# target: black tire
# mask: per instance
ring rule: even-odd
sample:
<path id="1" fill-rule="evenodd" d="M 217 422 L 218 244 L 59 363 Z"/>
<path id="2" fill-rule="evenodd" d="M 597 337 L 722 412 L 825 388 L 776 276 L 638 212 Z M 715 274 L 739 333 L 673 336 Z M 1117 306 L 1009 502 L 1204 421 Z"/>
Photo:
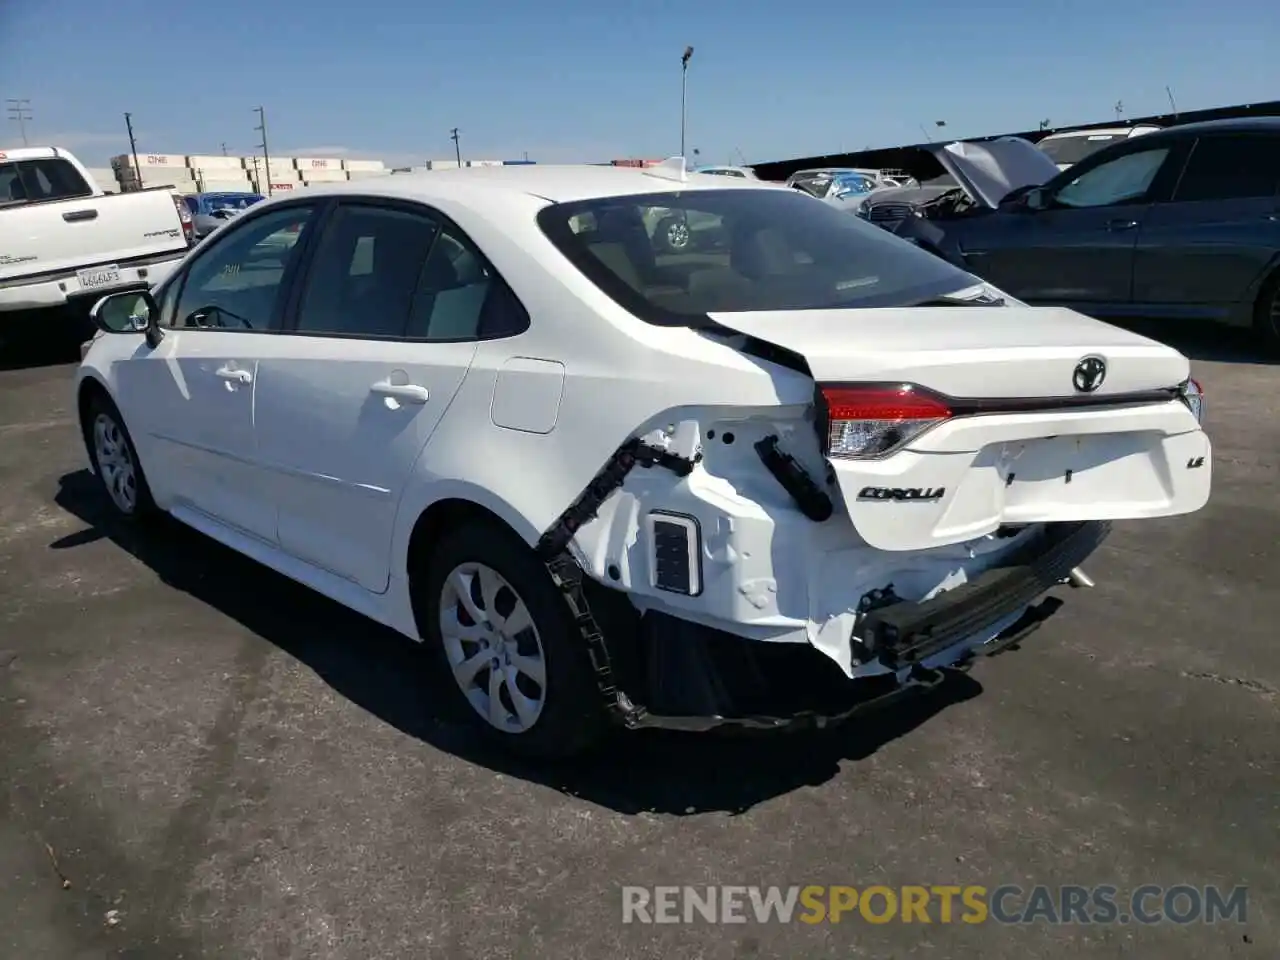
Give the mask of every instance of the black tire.
<path id="1" fill-rule="evenodd" d="M 583 755 L 600 742 L 610 729 L 585 648 L 580 640 L 566 602 L 537 555 L 511 531 L 497 523 L 471 519 L 445 533 L 411 579 L 415 610 L 421 611 L 420 629 L 430 656 L 443 673 L 441 680 L 456 698 L 457 706 L 482 734 L 519 755 L 542 760 L 564 760 Z M 447 580 L 456 569 L 467 563 L 480 563 L 498 573 L 525 604 L 541 644 L 546 680 L 540 713 L 527 730 L 517 732 L 496 727 L 481 715 L 455 678 L 440 626 L 440 611 Z M 482 668 L 477 675 L 480 684 L 486 684 L 490 669 Z"/>
<path id="2" fill-rule="evenodd" d="M 1280 356 L 1280 271 L 1276 271 L 1263 285 L 1254 308 L 1254 328 L 1263 348 L 1273 355 Z"/>
<path id="3" fill-rule="evenodd" d="M 83 427 L 87 449 L 101 490 L 114 515 L 129 522 L 139 522 L 151 518 L 157 510 L 134 444 L 118 408 L 103 391 L 96 391 L 89 401 Z M 131 497 L 119 497 L 111 488 L 111 479 L 105 474 L 100 451 L 101 442 L 97 430 L 104 420 L 114 425 L 120 448 L 131 466 L 133 476 Z"/>
<path id="4" fill-rule="evenodd" d="M 688 251 L 692 246 L 692 235 L 687 222 L 683 218 L 675 216 L 667 216 L 660 220 L 654 232 L 655 241 L 660 252 L 672 254 Z"/>

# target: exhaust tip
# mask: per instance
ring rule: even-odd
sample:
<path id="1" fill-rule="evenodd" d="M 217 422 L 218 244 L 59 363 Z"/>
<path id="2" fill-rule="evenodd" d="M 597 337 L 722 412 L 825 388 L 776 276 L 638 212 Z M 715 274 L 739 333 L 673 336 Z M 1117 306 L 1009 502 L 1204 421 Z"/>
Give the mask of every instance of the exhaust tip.
<path id="1" fill-rule="evenodd" d="M 1093 588 L 1096 584 L 1079 566 L 1071 570 L 1065 581 L 1073 588 Z"/>

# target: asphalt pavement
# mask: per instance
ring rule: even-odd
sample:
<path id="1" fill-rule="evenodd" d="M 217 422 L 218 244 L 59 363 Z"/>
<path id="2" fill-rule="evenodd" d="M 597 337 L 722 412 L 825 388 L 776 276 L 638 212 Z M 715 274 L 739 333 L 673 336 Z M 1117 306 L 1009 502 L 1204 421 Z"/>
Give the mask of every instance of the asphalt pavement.
<path id="1" fill-rule="evenodd" d="M 67 345 L 0 358 L 0 737 L 0 956 L 17 960 L 294 960 L 426 960 L 430 958 L 966 958 L 1273 958 L 1280 955 L 1280 474 L 1280 366 L 1257 359 L 1240 337 L 1151 326 L 1188 353 L 1208 395 L 1207 427 L 1215 444 L 1213 501 L 1198 515 L 1122 525 L 1087 567 L 1098 587 L 1063 593 L 1068 604 L 1018 651 L 986 661 L 926 699 L 834 731 L 778 737 L 630 735 L 592 764 L 564 769 L 521 766 L 489 752 L 439 703 L 439 685 L 412 644 L 175 524 L 139 536 L 110 523 L 85 466 L 74 422 Z M 1245 923 L 1067 924 L 872 923 L 854 913 L 838 923 L 623 924 L 622 887 L 664 885 L 1114 885 L 1124 892 L 1144 884 L 1249 887 Z"/>

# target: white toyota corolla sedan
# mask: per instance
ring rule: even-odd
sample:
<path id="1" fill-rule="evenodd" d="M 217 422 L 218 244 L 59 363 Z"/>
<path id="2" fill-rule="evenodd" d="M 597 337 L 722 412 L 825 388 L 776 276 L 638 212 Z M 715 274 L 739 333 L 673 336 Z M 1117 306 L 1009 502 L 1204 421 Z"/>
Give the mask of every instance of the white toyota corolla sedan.
<path id="1" fill-rule="evenodd" d="M 484 729 L 517 749 L 542 756 L 577 754 L 617 726 L 780 725 L 845 718 L 1018 641 L 1061 603 L 1045 593 L 1058 584 L 1089 585 L 1080 567 L 1115 519 L 1169 516 L 1198 510 L 1210 496 L 1211 446 L 1200 426 L 1202 394 L 1176 350 L 1062 308 L 1029 308 L 899 238 L 795 191 L 756 181 L 688 174 L 679 159 L 648 169 L 525 166 L 435 172 L 308 189 L 254 206 L 197 247 L 155 291 L 107 295 L 92 311 L 102 331 L 88 347 L 74 384 L 89 462 L 118 513 L 138 519 L 157 509 L 431 648 Z M 653 210 L 697 221 L 700 241 L 674 253 L 652 235 Z"/>

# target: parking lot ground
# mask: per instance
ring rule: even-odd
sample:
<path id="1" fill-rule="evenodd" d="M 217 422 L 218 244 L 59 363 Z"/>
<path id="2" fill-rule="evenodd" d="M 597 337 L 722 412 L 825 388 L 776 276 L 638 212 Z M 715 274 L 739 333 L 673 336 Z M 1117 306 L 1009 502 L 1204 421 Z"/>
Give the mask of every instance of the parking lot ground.
<path id="1" fill-rule="evenodd" d="M 835 731 L 779 737 L 631 735 L 590 766 L 558 769 L 519 766 L 485 751 L 438 702 L 438 688 L 412 644 L 173 524 L 141 536 L 107 522 L 78 445 L 68 384 L 72 366 L 45 356 L 0 371 L 0 957 L 39 960 L 527 958 L 1030 958 L 1043 957 L 1276 958 L 1280 949 L 1280 371 L 1217 332 L 1175 343 L 1190 353 L 1209 398 L 1207 425 L 1215 444 L 1213 501 L 1191 517 L 1121 525 L 1087 568 L 1098 588 L 1066 593 L 1067 605 L 1018 651 L 986 661 L 930 698 Z M 622 924 L 623 885 L 1065 884 L 1249 886 L 1247 922 L 1140 925 L 961 924 L 869 923 L 855 915 L 837 924 Z"/>

